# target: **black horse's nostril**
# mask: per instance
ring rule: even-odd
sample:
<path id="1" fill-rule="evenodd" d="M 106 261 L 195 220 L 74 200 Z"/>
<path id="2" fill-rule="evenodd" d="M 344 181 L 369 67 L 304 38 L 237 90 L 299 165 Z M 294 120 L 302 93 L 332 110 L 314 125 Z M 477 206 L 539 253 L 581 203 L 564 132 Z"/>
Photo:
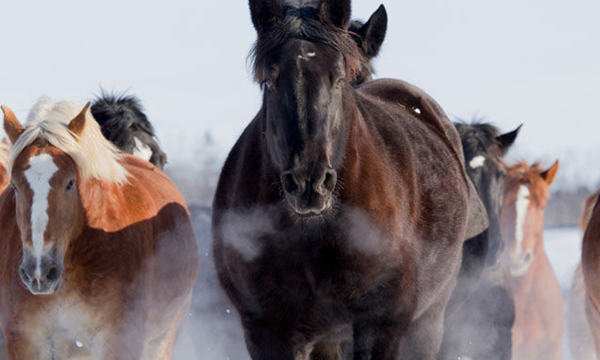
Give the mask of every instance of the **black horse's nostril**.
<path id="1" fill-rule="evenodd" d="M 337 179 L 337 175 L 334 169 L 328 169 L 323 172 L 323 174 L 319 180 L 319 181 L 315 182 L 314 186 L 314 190 L 320 195 L 325 196 L 329 193 L 333 192 L 336 184 Z"/>
<path id="2" fill-rule="evenodd" d="M 284 171 L 281 175 L 281 181 L 284 191 L 290 194 L 294 194 L 298 191 L 300 187 L 294 175 L 291 171 Z"/>

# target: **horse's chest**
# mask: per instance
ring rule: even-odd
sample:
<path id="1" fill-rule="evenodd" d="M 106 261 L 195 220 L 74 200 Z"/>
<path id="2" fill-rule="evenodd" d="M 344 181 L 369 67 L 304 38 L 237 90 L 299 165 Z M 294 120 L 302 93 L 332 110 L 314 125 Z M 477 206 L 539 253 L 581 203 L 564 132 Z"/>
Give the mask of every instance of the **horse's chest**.
<path id="1" fill-rule="evenodd" d="M 101 344 L 103 344 L 104 330 L 109 323 L 104 319 L 100 315 L 79 299 L 73 299 L 67 300 L 57 299 L 52 306 L 47 307 L 47 313 L 44 317 L 44 324 L 36 329 L 37 335 L 36 337 L 46 344 L 54 358 L 59 359 L 80 356 L 89 356 L 93 354 L 97 355 L 101 353 Z"/>

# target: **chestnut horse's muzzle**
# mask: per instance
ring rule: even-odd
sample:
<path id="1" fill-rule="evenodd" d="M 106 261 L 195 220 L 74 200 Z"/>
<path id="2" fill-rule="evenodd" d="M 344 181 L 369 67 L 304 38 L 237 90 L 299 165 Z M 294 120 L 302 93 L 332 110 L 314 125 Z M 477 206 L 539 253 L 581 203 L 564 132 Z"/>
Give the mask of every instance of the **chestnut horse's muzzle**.
<path id="1" fill-rule="evenodd" d="M 296 213 L 301 216 L 309 217 L 322 215 L 331 209 L 333 201 L 333 194 L 337 181 L 337 172 L 333 169 L 323 169 L 314 176 L 307 176 L 295 171 L 283 171 L 281 174 L 281 182 L 287 201 Z"/>
<path id="2" fill-rule="evenodd" d="M 19 268 L 19 275 L 22 281 L 33 295 L 49 295 L 55 292 L 60 284 L 63 272 L 63 268 L 53 256 L 49 255 L 42 256 L 39 262 L 32 256 L 24 254 L 22 262 Z"/>

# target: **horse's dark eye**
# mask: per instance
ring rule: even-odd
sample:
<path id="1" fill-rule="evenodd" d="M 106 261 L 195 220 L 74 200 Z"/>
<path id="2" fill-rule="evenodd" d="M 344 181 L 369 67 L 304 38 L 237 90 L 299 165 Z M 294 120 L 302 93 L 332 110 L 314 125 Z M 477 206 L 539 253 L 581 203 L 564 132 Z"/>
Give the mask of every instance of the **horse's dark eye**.
<path id="1" fill-rule="evenodd" d="M 18 192 L 18 190 L 15 184 L 13 183 L 11 183 L 11 185 L 15 194 L 19 193 Z"/>
<path id="2" fill-rule="evenodd" d="M 72 180 L 67 184 L 66 189 L 66 191 L 70 191 L 73 187 L 74 185 L 74 181 Z"/>
<path id="3" fill-rule="evenodd" d="M 268 79 L 267 79 L 265 80 L 264 80 L 262 85 L 264 89 L 271 90 L 273 89 L 273 84 L 272 80 Z"/>

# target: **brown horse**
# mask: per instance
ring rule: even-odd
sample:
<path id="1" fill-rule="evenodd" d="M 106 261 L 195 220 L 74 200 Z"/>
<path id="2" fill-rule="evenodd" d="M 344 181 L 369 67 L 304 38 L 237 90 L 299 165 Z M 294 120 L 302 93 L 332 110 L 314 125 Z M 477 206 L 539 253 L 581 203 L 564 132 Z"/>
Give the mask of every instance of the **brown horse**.
<path id="1" fill-rule="evenodd" d="M 585 308 L 592 338 L 594 342 L 596 350 L 596 354 L 600 353 L 600 279 L 599 275 L 600 263 L 600 207 L 597 200 L 595 203 L 594 208 L 584 235 L 582 246 L 582 270 L 587 294 Z"/>
<path id="2" fill-rule="evenodd" d="M 214 203 L 213 228 L 215 261 L 220 281 L 240 313 L 250 355 L 254 360 L 341 359 L 341 341 L 347 342 L 352 359 L 390 360 L 395 359 L 435 359 L 441 342 L 445 308 L 456 281 L 464 240 L 482 232 L 487 226 L 484 210 L 466 175 L 459 135 L 436 102 L 419 89 L 398 80 L 370 81 L 355 89 L 350 85 L 362 60 L 359 49 L 346 31 L 350 16 L 350 0 L 324 0 L 319 3 L 252 0 L 249 6 L 258 37 L 255 49 L 255 75 L 264 90 L 263 105 L 259 116 L 250 123 L 230 153 L 222 171 Z M 482 216 L 469 218 L 469 210 Z"/>
<path id="3" fill-rule="evenodd" d="M 562 293 L 556 276 L 545 252 L 543 240 L 544 216 L 549 187 L 553 181 L 558 170 L 558 161 L 545 172 L 536 164 L 532 166 L 522 163 L 507 168 L 507 177 L 505 183 L 505 198 L 501 216 L 501 226 L 503 237 L 507 243 L 507 248 L 510 258 L 510 270 L 512 277 L 515 307 L 515 323 L 513 329 L 513 359 L 522 360 L 545 359 L 543 360 L 562 359 L 563 307 Z"/>
<path id="4" fill-rule="evenodd" d="M 590 301 L 586 291 L 582 269 L 580 262 L 574 274 L 571 289 L 569 294 L 567 324 L 569 345 L 570 350 L 573 357 L 579 360 L 597 360 L 596 350 L 594 342 L 591 335 L 591 331 L 586 311 L 586 307 L 592 304 L 585 304 Z M 584 205 L 582 216 L 580 222 L 580 228 L 584 234 L 589 223 L 596 203 L 600 194 L 600 190 L 586 198 Z"/>
<path id="5" fill-rule="evenodd" d="M 198 259 L 196 240 L 184 201 L 169 179 L 148 162 L 121 153 L 103 137 L 89 110 L 75 102 L 52 103 L 49 99 L 42 99 L 33 108 L 26 128 L 22 127 L 12 112 L 4 106 L 4 127 L 13 145 L 8 166 L 12 186 L 0 196 L 0 320 L 10 360 L 61 359 L 84 356 L 96 359 L 170 359 L 175 333 L 188 302 L 197 271 Z"/>

